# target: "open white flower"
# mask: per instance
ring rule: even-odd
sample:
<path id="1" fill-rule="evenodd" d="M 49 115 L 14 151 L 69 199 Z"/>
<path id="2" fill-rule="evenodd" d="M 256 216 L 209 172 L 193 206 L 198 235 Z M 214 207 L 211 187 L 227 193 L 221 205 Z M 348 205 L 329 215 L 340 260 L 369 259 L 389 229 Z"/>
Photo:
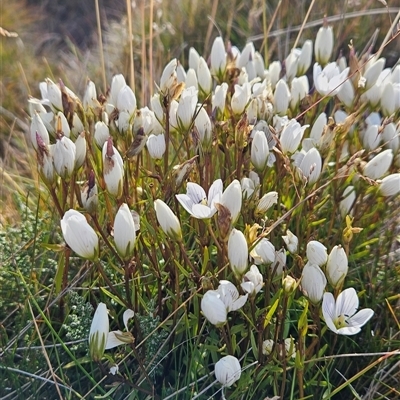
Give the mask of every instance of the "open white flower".
<path id="1" fill-rule="evenodd" d="M 262 288 L 264 284 L 263 277 L 258 268 L 256 265 L 252 265 L 247 273 L 243 276 L 243 280 L 241 284 L 242 289 L 246 292 L 252 295 L 254 295 L 258 293 Z"/>
<path id="2" fill-rule="evenodd" d="M 204 315 L 209 322 L 217 327 L 225 324 L 227 320 L 227 309 L 223 301 L 222 301 L 220 293 L 215 290 L 208 290 L 204 295 L 201 301 L 201 309 Z"/>
<path id="3" fill-rule="evenodd" d="M 339 68 L 335 62 L 329 63 L 323 70 L 318 63 L 315 63 L 313 71 L 314 83 L 316 89 L 321 95 L 326 96 L 324 95 L 335 96 L 339 92 L 341 88 L 343 83 L 347 78 L 349 72 L 349 68 L 346 68 L 344 71 L 340 72 Z"/>
<path id="4" fill-rule="evenodd" d="M 120 345 L 132 343 L 134 342 L 134 338 L 132 334 L 128 329 L 128 320 L 134 317 L 134 311 L 130 309 L 126 309 L 123 315 L 124 327 L 125 325 L 126 332 L 119 331 L 121 330 L 113 331 L 109 332 L 107 338 L 105 349 L 110 349 Z"/>
<path id="5" fill-rule="evenodd" d="M 368 308 L 358 311 L 359 301 L 357 294 L 354 288 L 348 288 L 340 293 L 335 302 L 334 296 L 330 293 L 325 293 L 323 299 L 322 310 L 325 321 L 329 329 L 338 334 L 347 335 L 352 335 L 357 334 L 373 315 L 374 311 Z"/>
<path id="6" fill-rule="evenodd" d="M 211 218 L 216 212 L 215 203 L 220 203 L 220 199 L 222 195 L 222 179 L 217 179 L 211 186 L 208 193 L 208 198 L 203 188 L 199 185 L 192 182 L 188 182 L 187 187 L 187 194 L 180 194 L 176 195 L 177 199 L 186 210 L 188 212 L 194 217 L 200 219 L 204 219 Z"/>
<path id="7" fill-rule="evenodd" d="M 225 305 L 228 312 L 237 310 L 243 307 L 247 300 L 248 294 L 244 295 L 240 295 L 237 289 L 234 284 L 229 281 L 225 280 L 221 280 L 219 285 L 217 291 L 220 295 L 221 299 Z"/>

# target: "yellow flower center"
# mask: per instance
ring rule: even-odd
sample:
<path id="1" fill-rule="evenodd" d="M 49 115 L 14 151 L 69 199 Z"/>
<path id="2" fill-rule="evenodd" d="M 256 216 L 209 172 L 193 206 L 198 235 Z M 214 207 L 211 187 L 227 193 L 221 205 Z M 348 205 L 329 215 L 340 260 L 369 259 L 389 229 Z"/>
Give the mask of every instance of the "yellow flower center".
<path id="1" fill-rule="evenodd" d="M 337 329 L 339 329 L 348 326 L 347 320 L 345 315 L 340 315 L 334 322 L 335 325 Z"/>

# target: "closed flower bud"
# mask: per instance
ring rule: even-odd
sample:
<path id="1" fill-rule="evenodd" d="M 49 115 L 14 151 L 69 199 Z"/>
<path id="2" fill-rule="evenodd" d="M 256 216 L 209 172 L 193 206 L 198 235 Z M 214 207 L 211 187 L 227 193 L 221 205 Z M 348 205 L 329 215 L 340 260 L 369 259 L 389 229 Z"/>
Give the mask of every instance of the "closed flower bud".
<path id="1" fill-rule="evenodd" d="M 134 222 L 132 214 L 127 205 L 128 204 L 123 203 L 120 207 L 116 215 L 114 223 L 114 239 L 117 250 L 120 255 L 123 259 L 129 259 L 132 255 L 134 250 L 134 246 L 136 238 L 136 231 Z"/>
<path id="2" fill-rule="evenodd" d="M 310 185 L 316 182 L 321 174 L 322 166 L 322 159 L 320 154 L 317 149 L 313 147 L 305 154 L 301 161 L 299 165 L 299 169 L 301 172 L 302 176 L 306 179 L 308 184 Z"/>
<path id="3" fill-rule="evenodd" d="M 58 175 L 64 179 L 66 179 L 70 177 L 74 169 L 75 164 L 76 152 L 76 146 L 69 138 L 64 136 L 60 136 L 56 141 L 53 152 L 54 167 Z"/>
<path id="4" fill-rule="evenodd" d="M 328 26 L 322 26 L 319 30 L 316 37 L 315 44 L 315 48 L 314 50 L 316 59 L 319 64 L 324 65 L 328 63 L 332 55 L 334 39 L 333 38 L 333 32 L 332 27 Z"/>
<path id="5" fill-rule="evenodd" d="M 286 115 L 289 106 L 290 96 L 290 92 L 288 87 L 285 81 L 281 79 L 280 79 L 277 84 L 275 89 L 274 96 L 274 109 L 276 114 L 281 115 Z"/>
<path id="6" fill-rule="evenodd" d="M 289 252 L 293 254 L 297 254 L 298 250 L 298 240 L 297 236 L 293 234 L 290 230 L 286 230 L 286 236 L 282 236 L 282 238 L 284 241 Z"/>
<path id="7" fill-rule="evenodd" d="M 365 90 L 367 90 L 374 86 L 377 81 L 379 76 L 383 70 L 383 69 L 385 65 L 385 58 L 381 58 L 375 62 L 369 63 L 368 68 L 365 73 L 364 76 L 365 82 L 366 80 L 365 86 Z"/>
<path id="8" fill-rule="evenodd" d="M 288 295 L 294 292 L 294 291 L 297 287 L 297 283 L 295 279 L 289 275 L 287 275 L 283 280 L 283 288 L 286 294 L 288 294 Z"/>
<path id="9" fill-rule="evenodd" d="M 215 365 L 215 376 L 219 383 L 226 387 L 230 387 L 240 378 L 241 374 L 241 367 L 238 359 L 233 356 L 229 355 L 220 359 Z"/>
<path id="10" fill-rule="evenodd" d="M 319 114 L 319 115 L 315 121 L 311 129 L 310 136 L 311 140 L 312 138 L 314 142 L 316 145 L 320 140 L 322 136 L 324 129 L 327 124 L 327 118 L 326 113 L 322 112 L 324 113 Z"/>
<path id="11" fill-rule="evenodd" d="M 110 136 L 109 129 L 109 127 L 102 121 L 98 121 L 95 125 L 94 138 L 97 145 L 100 149 L 102 149 L 104 144 Z"/>
<path id="12" fill-rule="evenodd" d="M 225 190 L 222 195 L 221 202 L 230 212 L 232 226 L 236 222 L 239 216 L 241 210 L 242 202 L 242 193 L 241 186 L 238 180 L 235 179 Z"/>
<path id="13" fill-rule="evenodd" d="M 37 150 L 37 156 L 39 171 L 41 176 L 45 183 L 52 184 L 54 180 L 54 168 L 53 157 L 54 145 L 46 145 L 40 135 L 36 132 Z"/>
<path id="14" fill-rule="evenodd" d="M 316 304 L 320 302 L 323 296 L 325 289 L 327 281 L 325 276 L 323 272 L 318 265 L 308 263 L 305 266 L 302 273 L 301 280 L 301 286 L 304 293 L 309 299 L 312 303 Z"/>
<path id="15" fill-rule="evenodd" d="M 343 282 L 347 274 L 348 270 L 348 261 L 347 256 L 344 250 L 341 246 L 334 246 L 330 253 L 328 257 L 326 268 L 326 276 L 329 282 L 334 288 L 338 288 Z"/>
<path id="16" fill-rule="evenodd" d="M 47 147 L 50 143 L 49 134 L 39 114 L 35 113 L 32 118 L 31 124 L 30 127 L 30 136 L 32 144 L 36 151 L 38 149 L 37 139 L 36 135 L 38 134 L 41 138 Z"/>
<path id="17" fill-rule="evenodd" d="M 397 98 L 399 93 L 398 90 L 395 90 L 395 85 L 391 82 L 387 82 L 383 85 L 380 103 L 382 112 L 384 116 L 390 116 L 394 113 L 396 108 L 395 109 L 396 105 L 399 101 Z"/>
<path id="18" fill-rule="evenodd" d="M 168 205 L 158 198 L 154 203 L 154 207 L 156 212 L 157 219 L 162 229 L 167 236 L 174 240 L 182 240 L 182 235 L 180 223 L 178 219 Z"/>
<path id="19" fill-rule="evenodd" d="M 103 174 L 106 186 L 109 193 L 118 198 L 122 193 L 123 178 L 124 174 L 123 161 L 121 156 L 117 150 L 113 145 L 111 137 L 104 143 L 102 151 L 103 167 Z"/>
<path id="20" fill-rule="evenodd" d="M 157 135 L 151 134 L 148 138 L 146 145 L 149 152 L 151 158 L 156 159 L 161 159 L 165 153 L 166 149 L 165 135 L 161 134 Z"/>
<path id="21" fill-rule="evenodd" d="M 52 106 L 58 110 L 63 110 L 62 100 L 61 95 L 61 91 L 58 85 L 54 83 L 51 79 L 47 78 L 45 79 L 46 87 L 46 94 L 44 98 L 43 95 L 43 91 L 41 96 L 45 99 L 49 99 L 48 100 Z"/>
<path id="22" fill-rule="evenodd" d="M 177 75 L 176 71 L 177 65 L 177 61 L 174 57 L 165 67 L 161 76 L 160 83 L 160 88 L 161 92 L 165 95 L 169 95 L 172 99 L 174 96 L 173 97 L 175 90 L 175 89 L 178 83 L 177 80 Z"/>
<path id="23" fill-rule="evenodd" d="M 121 88 L 121 89 L 118 94 L 117 101 L 117 107 L 120 112 L 123 111 L 127 112 L 130 116 L 132 116 L 136 109 L 136 104 L 137 104 L 135 95 L 131 88 L 127 85 L 126 85 Z"/>
<path id="24" fill-rule="evenodd" d="M 323 265 L 327 262 L 328 256 L 326 247 L 321 243 L 318 241 L 312 240 L 307 244 L 307 248 L 306 251 L 308 260 L 310 264 L 315 264 L 319 266 Z"/>
<path id="25" fill-rule="evenodd" d="M 206 96 L 211 93 L 212 87 L 212 79 L 211 74 L 206 62 L 203 57 L 200 57 L 197 69 L 197 75 L 199 88 L 202 93 Z"/>
<path id="26" fill-rule="evenodd" d="M 342 101 L 345 105 L 345 106 L 350 108 L 352 105 L 354 100 L 355 94 L 354 88 L 351 82 L 351 80 L 346 80 L 342 85 L 338 93 L 337 92 L 337 96 L 341 102 Z"/>
<path id="27" fill-rule="evenodd" d="M 277 276 L 281 276 L 283 273 L 286 263 L 287 257 L 286 252 L 283 248 L 278 251 L 275 251 L 275 259 L 273 263 L 271 265 L 271 272 Z"/>
<path id="28" fill-rule="evenodd" d="M 275 89 L 276 85 L 279 80 L 282 68 L 280 61 L 273 61 L 269 66 L 269 78 L 271 85 L 272 89 Z"/>
<path id="29" fill-rule="evenodd" d="M 218 109 L 222 112 L 224 112 L 225 106 L 226 97 L 228 88 L 228 83 L 224 82 L 220 85 L 216 86 L 212 100 L 212 108 L 213 112 L 216 108 Z"/>
<path id="30" fill-rule="evenodd" d="M 101 361 L 101 359 L 104 353 L 106 345 L 109 332 L 109 320 L 106 305 L 103 303 L 99 303 L 95 312 L 92 322 L 89 334 L 89 349 L 90 355 L 93 361 L 97 362 Z"/>
<path id="31" fill-rule="evenodd" d="M 83 130 L 78 136 L 75 142 L 76 151 L 75 164 L 75 169 L 79 169 L 83 164 L 86 158 L 86 144 L 85 133 Z"/>
<path id="32" fill-rule="evenodd" d="M 300 76 L 305 74 L 311 65 L 313 48 L 313 44 L 311 40 L 306 40 L 303 45 L 297 64 L 297 76 Z"/>
<path id="33" fill-rule="evenodd" d="M 189 128 L 191 126 L 194 113 L 195 112 L 198 98 L 197 95 L 197 90 L 193 87 L 183 89 L 177 110 L 176 118 L 181 131 L 186 132 Z"/>
<path id="34" fill-rule="evenodd" d="M 246 83 L 242 85 L 244 86 L 239 85 L 235 85 L 235 90 L 233 95 L 231 99 L 231 104 L 232 110 L 235 114 L 240 115 L 242 114 L 250 98 L 250 87 L 249 83 Z"/>
<path id="35" fill-rule="evenodd" d="M 192 47 L 189 50 L 189 55 L 188 60 L 189 68 L 191 68 L 197 71 L 198 63 L 199 65 L 200 56 L 196 49 Z"/>
<path id="36" fill-rule="evenodd" d="M 90 80 L 89 79 L 87 85 L 83 100 L 83 107 L 86 109 L 90 108 L 94 109 L 100 106 L 99 102 L 97 100 L 97 94 L 95 84 Z"/>
<path id="37" fill-rule="evenodd" d="M 159 122 L 162 123 L 164 118 L 164 113 L 162 105 L 160 101 L 160 94 L 157 93 L 153 95 L 150 101 L 151 103 L 151 108 L 155 114 L 156 117 Z"/>
<path id="38" fill-rule="evenodd" d="M 189 69 L 186 75 L 185 82 L 185 87 L 187 88 L 194 87 L 197 91 L 198 89 L 198 82 L 196 72 L 194 69 L 190 68 Z"/>
<path id="39" fill-rule="evenodd" d="M 382 180 L 379 184 L 379 189 L 380 193 L 384 196 L 390 196 L 397 195 L 400 191 L 400 173 L 394 173 L 382 179 Z"/>
<path id="40" fill-rule="evenodd" d="M 254 135 L 251 146 L 251 161 L 254 166 L 258 171 L 262 172 L 266 167 L 268 162 L 269 154 L 269 150 L 268 141 L 266 136 L 264 132 L 257 130 Z"/>
<path id="41" fill-rule="evenodd" d="M 118 98 L 119 92 L 120 92 L 122 88 L 126 86 L 126 82 L 124 77 L 122 74 L 118 74 L 113 76 L 111 83 L 110 95 L 109 102 L 115 107 L 117 107 Z"/>
<path id="42" fill-rule="evenodd" d="M 274 262 L 275 260 L 275 254 L 276 254 L 274 245 L 267 239 L 265 238 L 261 238 L 263 239 L 259 240 L 253 249 L 250 253 L 254 260 L 255 264 L 270 264 Z"/>
<path id="43" fill-rule="evenodd" d="M 211 143 L 212 137 L 212 126 L 210 118 L 207 113 L 204 107 L 200 106 L 202 107 L 198 111 L 197 116 L 195 122 L 195 127 L 199 135 L 200 141 L 204 149 L 207 149 Z"/>
<path id="44" fill-rule="evenodd" d="M 298 78 L 294 78 L 291 83 L 291 95 L 290 106 L 291 110 L 295 110 L 303 99 L 305 98 L 309 91 L 309 85 L 307 76 L 303 75 Z"/>
<path id="45" fill-rule="evenodd" d="M 81 200 L 82 204 L 86 211 L 92 214 L 96 212 L 98 204 L 98 193 L 97 186 L 95 182 L 95 176 L 93 170 L 89 173 L 89 179 L 84 185 L 81 192 Z"/>
<path id="46" fill-rule="evenodd" d="M 393 159 L 393 154 L 391 149 L 387 149 L 378 154 L 371 159 L 365 166 L 363 170 L 363 174 L 367 177 L 375 180 L 381 178 L 389 169 Z"/>
<path id="47" fill-rule="evenodd" d="M 310 125 L 301 126 L 295 119 L 291 119 L 284 127 L 281 133 L 280 138 L 281 147 L 284 154 L 291 153 L 295 152 L 299 146 L 305 131 Z"/>
<path id="48" fill-rule="evenodd" d="M 244 234 L 240 231 L 236 229 L 232 229 L 231 233 L 228 240 L 228 258 L 232 269 L 236 276 L 240 276 L 244 274 L 247 269 L 248 263 L 248 246 Z"/>
<path id="49" fill-rule="evenodd" d="M 398 131 L 396 133 L 396 128 L 394 123 L 390 123 L 385 126 L 381 135 L 382 136 L 382 140 L 385 144 L 385 147 L 388 148 L 392 149 L 393 153 L 397 153 L 400 148 L 400 126 Z"/>
<path id="50" fill-rule="evenodd" d="M 274 191 L 273 191 L 264 195 L 259 201 L 256 207 L 255 212 L 256 215 L 264 215 L 267 211 L 270 208 L 275 204 L 277 204 L 278 198 L 278 193 Z"/>
<path id="51" fill-rule="evenodd" d="M 222 38 L 220 37 L 216 37 L 213 43 L 211 51 L 211 71 L 213 74 L 218 76 L 223 74 L 225 70 L 226 66 L 226 56 L 224 43 Z"/>
<path id="52" fill-rule="evenodd" d="M 96 259 L 98 255 L 98 250 L 99 246 L 97 234 L 88 223 L 84 215 L 70 208 L 64 215 L 61 221 L 61 227 L 64 239 L 70 248 L 81 257 L 92 260 Z"/>

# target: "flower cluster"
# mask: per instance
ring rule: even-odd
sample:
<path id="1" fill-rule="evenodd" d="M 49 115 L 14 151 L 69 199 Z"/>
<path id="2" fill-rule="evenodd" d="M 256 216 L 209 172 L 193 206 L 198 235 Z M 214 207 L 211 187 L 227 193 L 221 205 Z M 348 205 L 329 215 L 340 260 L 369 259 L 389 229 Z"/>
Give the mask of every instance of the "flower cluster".
<path id="1" fill-rule="evenodd" d="M 354 240 L 361 233 L 370 204 L 400 194 L 400 141 L 399 137 L 400 65 L 392 70 L 385 68 L 385 60 L 372 54 L 353 72 L 344 56 L 333 62 L 333 29 L 324 25 L 315 37 L 313 66 L 313 43 L 308 40 L 299 48 L 292 49 L 286 60 L 270 62 L 267 69 L 262 56 L 249 42 L 242 51 L 217 37 L 213 43 L 209 63 L 191 47 L 186 70 L 175 58 L 166 65 L 149 106 L 138 107 L 135 94 L 121 75 L 114 75 L 107 95 L 98 96 L 94 83 L 89 81 L 82 101 L 61 82 L 57 84 L 48 79 L 40 84 L 42 99 L 29 99 L 31 118 L 30 137 L 37 156 L 40 175 L 50 192 L 59 212 L 66 249 L 101 266 L 99 259 L 122 264 L 114 270 L 125 273 L 118 278 L 108 270 L 100 272 L 114 296 L 140 313 L 146 298 L 157 297 L 160 315 L 174 315 L 185 308 L 189 321 L 192 310 L 196 313 L 194 327 L 204 315 L 208 330 L 215 330 L 220 340 L 211 346 L 212 335 L 198 338 L 206 355 L 209 348 L 223 348 L 228 354 L 215 363 L 215 376 L 224 388 L 232 386 L 241 376 L 241 365 L 236 357 L 251 350 L 258 362 L 284 359 L 300 370 L 306 356 L 308 317 L 320 328 L 320 309 L 327 327 L 336 334 L 354 335 L 374 316 L 371 309 L 358 310 L 359 300 L 355 289 L 346 285 L 347 277 L 353 275 L 351 261 Z M 96 311 L 89 337 L 90 353 L 94 361 L 101 361 L 105 350 L 121 343 L 133 343 L 133 336 L 129 332 L 110 331 L 106 306 L 101 302 Z M 287 326 L 295 315 L 302 315 L 296 327 L 299 337 L 291 338 Z M 114 287 L 107 276 L 126 282 L 123 291 Z M 139 283 L 147 276 L 155 279 L 152 287 Z M 234 347 L 241 331 L 242 345 Z M 133 310 L 124 316 L 125 327 Z M 358 58 L 351 48 L 352 63 Z M 290 306 L 296 310 L 289 319 Z"/>

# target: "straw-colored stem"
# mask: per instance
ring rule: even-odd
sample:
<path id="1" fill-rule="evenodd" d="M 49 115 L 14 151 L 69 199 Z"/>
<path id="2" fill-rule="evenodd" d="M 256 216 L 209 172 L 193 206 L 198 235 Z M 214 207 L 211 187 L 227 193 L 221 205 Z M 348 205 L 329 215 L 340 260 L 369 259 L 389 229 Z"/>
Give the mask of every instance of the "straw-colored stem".
<path id="1" fill-rule="evenodd" d="M 307 11 L 307 13 L 304 19 L 299 32 L 295 41 L 293 48 L 296 48 L 306 23 L 313 7 L 314 6 L 315 0 L 312 0 L 312 1 Z"/>
<path id="2" fill-rule="evenodd" d="M 133 41 L 132 20 L 132 9 L 131 2 L 130 0 L 126 0 L 127 13 L 128 21 L 128 25 L 129 45 L 130 67 L 130 85 L 133 91 L 135 91 L 135 78 L 134 69 L 133 48 Z"/>
<path id="3" fill-rule="evenodd" d="M 105 68 L 104 52 L 103 49 L 102 37 L 101 22 L 100 17 L 99 0 L 95 0 L 96 16 L 98 34 L 99 46 L 100 58 L 102 71 L 103 89 L 104 93 L 108 92 L 107 91 L 106 75 Z"/>

